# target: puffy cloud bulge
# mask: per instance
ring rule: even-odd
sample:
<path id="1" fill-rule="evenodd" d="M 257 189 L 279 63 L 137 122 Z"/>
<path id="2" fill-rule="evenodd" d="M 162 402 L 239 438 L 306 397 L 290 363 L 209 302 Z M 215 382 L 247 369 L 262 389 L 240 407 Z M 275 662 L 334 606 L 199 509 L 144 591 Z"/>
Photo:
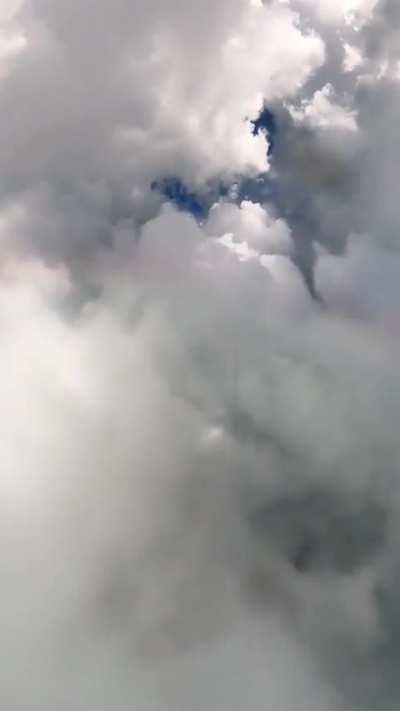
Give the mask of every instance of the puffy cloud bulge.
<path id="1" fill-rule="evenodd" d="M 399 615 L 398 484 L 400 392 L 398 371 L 399 321 L 398 198 L 399 14 L 392 0 L 286 0 L 116 1 L 6 0 L 0 8 L 0 298 L 1 528 L 2 572 L 0 697 L 9 711 L 54 709 L 172 711 L 264 709 L 318 711 L 394 710 L 398 708 Z M 207 206 L 196 220 L 183 202 L 171 205 L 159 187 L 173 177 Z M 266 106 L 276 123 L 252 130 Z"/>

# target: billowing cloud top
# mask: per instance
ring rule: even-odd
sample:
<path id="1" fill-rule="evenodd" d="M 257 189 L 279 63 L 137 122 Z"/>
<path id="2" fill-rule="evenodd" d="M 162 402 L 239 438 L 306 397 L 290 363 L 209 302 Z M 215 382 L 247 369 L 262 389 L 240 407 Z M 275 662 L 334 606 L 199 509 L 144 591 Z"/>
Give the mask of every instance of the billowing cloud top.
<path id="1" fill-rule="evenodd" d="M 126 711 L 265 711 L 376 711 L 399 709 L 399 477 L 400 215 L 398 201 L 400 90 L 400 12 L 397 0 L 146 0 L 3 0 L 0 9 L 0 237 L 1 591 L 0 695 L 6 711 Z"/>

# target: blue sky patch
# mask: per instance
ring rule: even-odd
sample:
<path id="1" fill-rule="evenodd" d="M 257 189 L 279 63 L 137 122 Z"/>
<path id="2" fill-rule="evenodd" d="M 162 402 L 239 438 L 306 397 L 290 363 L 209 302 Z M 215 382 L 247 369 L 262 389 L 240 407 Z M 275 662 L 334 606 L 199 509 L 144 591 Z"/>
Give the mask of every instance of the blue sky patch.
<path id="1" fill-rule="evenodd" d="M 151 188 L 160 192 L 168 201 L 172 203 L 180 210 L 188 212 L 193 215 L 196 219 L 200 220 L 204 218 L 208 211 L 209 207 L 206 200 L 191 190 L 177 177 L 168 177 L 152 183 Z"/>
<path id="2" fill-rule="evenodd" d="M 275 117 L 273 113 L 265 106 L 256 119 L 251 121 L 252 127 L 253 125 L 252 132 L 254 136 L 258 135 L 260 131 L 265 133 L 268 137 L 269 146 L 268 147 L 268 156 L 270 156 L 273 151 L 274 147 L 274 141 L 277 131 L 277 125 Z"/>

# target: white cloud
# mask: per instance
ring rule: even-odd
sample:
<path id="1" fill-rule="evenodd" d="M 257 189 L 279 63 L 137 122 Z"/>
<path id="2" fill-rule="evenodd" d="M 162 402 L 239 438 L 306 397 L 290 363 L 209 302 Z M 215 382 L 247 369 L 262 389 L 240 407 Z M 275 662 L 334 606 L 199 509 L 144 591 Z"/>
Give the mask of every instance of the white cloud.
<path id="1" fill-rule="evenodd" d="M 301 34 L 292 11 L 279 5 L 255 6 L 244 0 L 225 0 L 217 6 L 207 1 L 193 14 L 191 8 L 172 1 L 147 3 L 146 9 L 121 0 L 110 11 L 102 4 L 96 10 L 96 22 L 92 21 L 90 3 L 82 1 L 78 13 L 69 6 L 31 0 L 18 23 L 18 32 L 26 38 L 27 45 L 7 81 L 3 80 L 2 101 L 7 119 L 1 128 L 6 149 L 1 160 L 2 171 L 13 175 L 17 185 L 41 181 L 105 181 L 119 186 L 121 193 L 136 184 L 138 188 L 163 174 L 175 174 L 193 182 L 221 173 L 256 172 L 267 168 L 265 138 L 252 136 L 248 119 L 256 117 L 263 100 L 293 95 L 323 60 L 323 44 L 317 36 Z M 285 63 L 280 62 L 283 48 L 286 55 Z M 209 20 L 210 12 L 213 18 L 211 31 Z M 28 83 L 31 91 L 23 91 Z"/>
<path id="2" fill-rule="evenodd" d="M 346 43 L 345 42 L 344 47 L 345 54 L 343 62 L 343 68 L 345 72 L 351 72 L 362 65 L 363 61 L 362 55 L 358 48 Z"/>
<path id="3" fill-rule="evenodd" d="M 303 100 L 300 108 L 290 107 L 291 114 L 295 121 L 306 124 L 313 128 L 320 129 L 335 129 L 347 131 L 357 131 L 357 121 L 355 111 L 346 108 L 334 102 L 335 96 L 334 89 L 331 84 L 326 84 L 322 89 L 315 92 L 311 100 Z"/>
<path id="4" fill-rule="evenodd" d="M 286 254 L 292 252 L 292 243 L 290 229 L 283 219 L 273 219 L 265 209 L 260 204 L 245 200 L 238 206 L 231 203 L 217 203 L 211 209 L 206 225 L 206 230 L 210 235 L 225 232 L 232 232 L 237 242 L 245 241 L 260 253 L 281 253 Z"/>
<path id="5" fill-rule="evenodd" d="M 358 30 L 371 19 L 373 12 L 378 0 L 296 0 L 297 4 L 308 8 L 320 18 L 324 22 L 336 24 L 347 24 L 353 29 Z"/>
<path id="6" fill-rule="evenodd" d="M 88 304 L 78 317 L 63 316 L 59 309 L 74 287 L 66 272 L 15 259 L 4 265 L 0 291 L 0 316 L 3 326 L 3 364 L 0 379 L 2 421 L 2 503 L 7 529 L 5 547 L 11 563 L 6 576 L 2 627 L 9 630 L 8 660 L 16 686 L 8 680 L 19 707 L 45 706 L 66 695 L 71 682 L 81 696 L 77 708 L 97 708 L 103 696 L 119 709 L 135 690 L 144 708 L 164 708 L 158 693 L 167 694 L 173 707 L 195 709 L 203 704 L 241 709 L 246 697 L 256 707 L 280 697 L 280 708 L 286 711 L 303 688 L 306 707 L 336 711 L 344 704 L 325 683 L 341 669 L 335 655 L 367 660 L 381 634 L 378 609 L 369 592 L 371 575 L 379 575 L 372 555 L 367 559 L 372 571 L 367 578 L 358 566 L 349 580 L 332 570 L 336 583 L 316 572 L 310 578 L 297 573 L 280 547 L 286 535 L 257 544 L 247 520 L 254 507 L 274 506 L 311 489 L 327 491 L 326 496 L 345 496 L 359 509 L 370 496 L 369 484 L 377 459 L 372 442 L 385 442 L 385 464 L 389 472 L 399 447 L 391 416 L 400 406 L 396 396 L 388 413 L 383 382 L 390 386 L 397 370 L 384 346 L 372 343 L 367 335 L 320 313 L 308 294 L 299 272 L 286 256 L 272 254 L 245 262 L 217 235 L 210 237 L 188 217 L 168 210 L 145 225 L 141 240 L 123 265 L 110 262 L 102 299 Z M 244 204 L 234 216 L 242 232 L 241 211 L 268 220 L 259 207 Z M 231 676 L 238 664 L 250 688 L 241 694 Z M 316 630 L 312 609 L 331 610 Z M 313 651 L 319 654 L 323 675 L 306 660 Z M 201 689 L 213 669 L 218 671 L 218 685 Z M 99 691 L 92 681 L 101 669 L 104 680 Z M 158 691 L 149 680 L 148 670 L 159 677 Z M 328 554 L 334 542 L 320 531 Z M 218 427 L 219 437 L 204 439 L 212 427 Z M 361 592 L 363 603 L 354 614 L 354 600 Z M 265 659 L 270 659 L 271 677 L 265 673 Z M 375 496 L 384 496 L 386 479 Z M 67 674 L 65 665 L 77 662 Z"/>
<path id="7" fill-rule="evenodd" d="M 266 709 L 317 711 L 392 710 L 398 706 L 397 532 L 400 395 L 398 385 L 398 116 L 396 7 L 393 3 L 226 0 L 129 2 L 29 0 L 3 3 L 0 13 L 1 173 L 0 216 L 0 403 L 2 599 L 0 684 L 7 711 L 60 709 L 170 711 Z M 182 180 L 193 199 L 215 204 L 197 221 L 172 205 L 150 184 L 169 176 Z M 268 159 L 266 135 L 252 135 L 251 122 L 265 105 L 273 114 Z"/>

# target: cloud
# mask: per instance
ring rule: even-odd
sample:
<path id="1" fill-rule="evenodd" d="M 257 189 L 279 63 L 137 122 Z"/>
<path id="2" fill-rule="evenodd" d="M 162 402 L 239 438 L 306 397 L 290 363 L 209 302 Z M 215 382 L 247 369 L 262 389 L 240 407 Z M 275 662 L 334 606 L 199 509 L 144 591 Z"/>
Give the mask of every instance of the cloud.
<path id="1" fill-rule="evenodd" d="M 337 25 L 345 24 L 356 30 L 360 29 L 364 24 L 368 22 L 377 4 L 378 0 L 319 0 L 314 1 L 310 0 L 297 0 L 297 4 L 311 10 L 320 19 L 325 23 Z"/>
<path id="2" fill-rule="evenodd" d="M 211 210 L 206 226 L 206 230 L 210 235 L 214 234 L 218 235 L 224 232 L 232 232 L 236 241 L 241 243 L 245 241 L 261 253 L 266 252 L 267 254 L 280 253 L 286 254 L 292 252 L 292 245 L 289 227 L 282 219 L 274 219 L 269 214 L 260 204 L 249 201 L 243 201 L 239 206 L 229 203 L 215 203 Z"/>
<path id="3" fill-rule="evenodd" d="M 302 688 L 311 708 L 341 709 L 340 692 L 326 686 L 330 677 L 339 684 L 342 655 L 361 665 L 369 664 L 384 632 L 374 591 L 381 555 L 389 541 L 384 517 L 391 516 L 388 490 L 398 454 L 395 419 L 400 403 L 394 396 L 389 412 L 385 396 L 397 371 L 389 350 L 357 329 L 323 314 L 313 303 L 295 267 L 281 271 L 283 257 L 255 257 L 245 263 L 217 236 L 208 238 L 190 217 L 168 210 L 146 225 L 136 250 L 119 265 L 109 265 L 101 299 L 88 304 L 72 318 L 61 307 L 74 285 L 65 273 L 26 261 L 4 264 L 0 301 L 4 337 L 1 385 L 4 418 L 2 491 L 5 551 L 9 563 L 4 574 L 3 626 L 12 645 L 10 693 L 20 708 L 62 703 L 72 684 L 77 706 L 98 708 L 103 697 L 121 708 L 132 693 L 143 694 L 143 708 L 164 707 L 157 694 L 167 694 L 173 707 L 212 705 L 217 695 L 222 707 L 241 708 L 245 700 L 257 706 L 278 694 L 285 710 Z M 232 673 L 239 664 L 249 689 L 236 692 Z M 306 544 L 312 572 L 293 563 Z M 345 690 L 351 696 L 364 693 L 356 673 Z M 207 693 L 201 686 L 217 669 L 222 677 Z M 316 626 L 312 609 L 330 610 L 328 619 Z M 292 669 L 292 682 L 282 691 L 278 676 Z M 319 652 L 322 668 L 317 674 L 311 665 L 313 650 Z M 278 532 L 265 534 L 281 507 Z M 342 541 L 335 532 L 335 516 L 342 517 Z M 334 562 L 338 554 L 349 558 L 343 569 Z M 156 687 L 148 681 L 149 670 L 160 679 Z M 105 679 L 98 688 L 92 676 L 101 672 Z M 253 526 L 254 515 L 262 522 L 261 535 Z M 285 545 L 288 536 L 299 552 Z"/>
<path id="4" fill-rule="evenodd" d="M 379 708 L 392 711 L 398 707 L 398 462 L 399 458 L 397 133 L 399 106 L 395 11 L 392 2 L 251 2 L 244 0 L 192 3 L 152 0 L 147 3 L 29 0 L 4 4 L 0 16 L 1 170 L 0 231 L 0 367 L 2 580 L 0 685 L 7 709 L 139 710 L 254 709 L 345 711 Z M 268 130 L 253 131 L 268 115 Z"/>
<path id="5" fill-rule="evenodd" d="M 296 24 L 296 16 L 285 6 L 257 7 L 244 0 L 225 0 L 216 7 L 207 2 L 194 14 L 176 2 L 146 4 L 146 10 L 121 0 L 110 10 L 104 5 L 97 6 L 93 22 L 94 5 L 85 0 L 75 10 L 56 4 L 31 0 L 25 7 L 15 26 L 26 38 L 26 48 L 2 82 L 2 102 L 4 109 L 2 172 L 7 175 L 6 188 L 14 193 L 40 183 L 71 187 L 102 181 L 127 202 L 134 186 L 140 188 L 163 175 L 173 174 L 196 183 L 219 173 L 251 172 L 267 169 L 265 136 L 253 137 L 247 120 L 256 116 L 264 98 L 292 96 L 323 59 L 323 45 L 318 36 L 302 34 Z M 285 49 L 290 48 L 283 66 L 280 60 L 282 47 L 275 41 L 279 37 Z M 213 31 L 209 27 L 209 16 L 212 11 Z M 207 57 L 203 51 L 205 36 L 207 43 Z"/>
<path id="6" fill-rule="evenodd" d="M 315 129 L 334 129 L 348 131 L 357 131 L 357 125 L 355 111 L 350 111 L 343 107 L 334 103 L 334 91 L 332 85 L 326 84 L 320 91 L 316 91 L 313 96 L 311 101 L 303 100 L 302 106 L 298 109 L 290 107 L 291 114 L 295 122 L 304 123 Z"/>

